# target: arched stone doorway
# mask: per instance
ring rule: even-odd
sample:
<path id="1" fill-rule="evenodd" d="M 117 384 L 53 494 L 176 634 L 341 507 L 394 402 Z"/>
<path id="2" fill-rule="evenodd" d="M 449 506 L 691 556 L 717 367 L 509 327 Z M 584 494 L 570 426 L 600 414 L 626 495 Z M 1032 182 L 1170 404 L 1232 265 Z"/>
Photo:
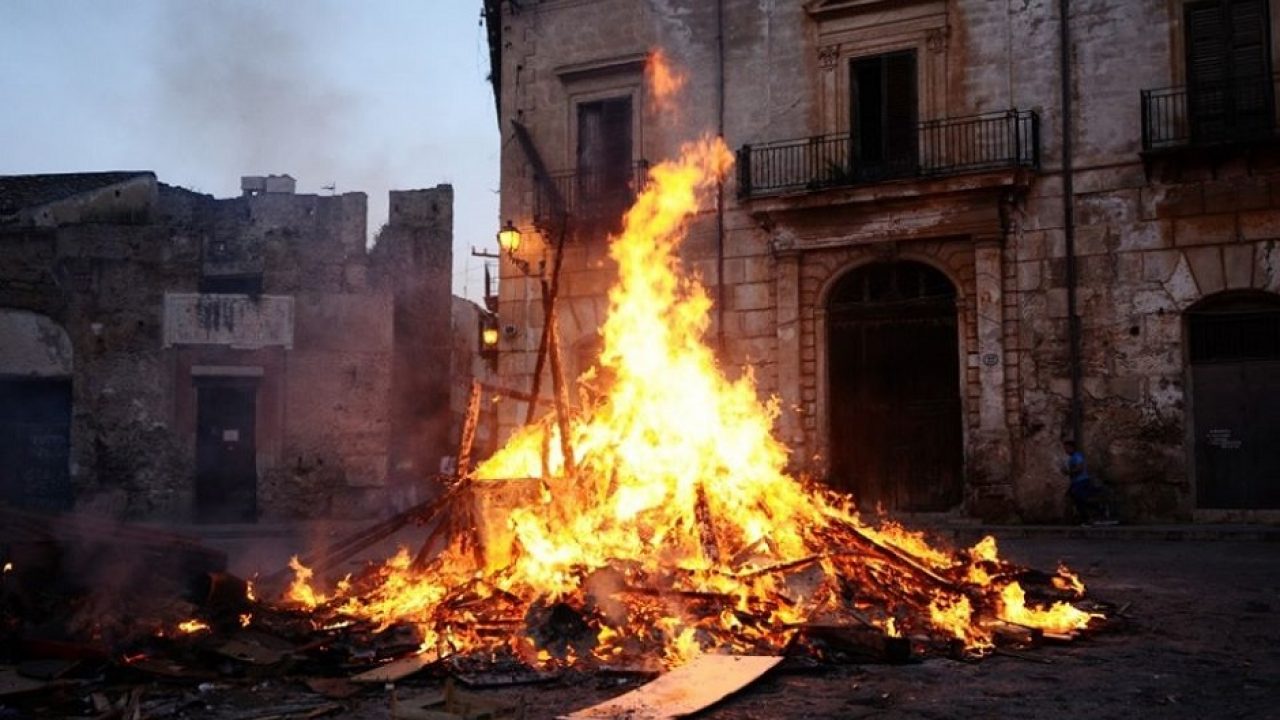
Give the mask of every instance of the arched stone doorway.
<path id="1" fill-rule="evenodd" d="M 0 503 L 40 510 L 53 511 L 71 508 L 73 500 L 69 473 L 72 370 L 72 345 L 67 333 L 56 323 L 46 316 L 26 311 L 0 308 Z"/>
<path id="2" fill-rule="evenodd" d="M 1280 314 L 1280 295 L 1248 291 L 1222 293 L 1207 297 L 1186 311 L 1187 348 L 1190 365 L 1192 424 L 1197 500 L 1199 509 L 1280 509 Z"/>
<path id="3" fill-rule="evenodd" d="M 861 507 L 905 511 L 943 511 L 960 504 L 963 488 L 963 465 L 959 361 L 955 286 L 943 273 L 921 262 L 879 262 L 855 268 L 839 279 L 827 296 L 830 483 L 852 493 Z"/>

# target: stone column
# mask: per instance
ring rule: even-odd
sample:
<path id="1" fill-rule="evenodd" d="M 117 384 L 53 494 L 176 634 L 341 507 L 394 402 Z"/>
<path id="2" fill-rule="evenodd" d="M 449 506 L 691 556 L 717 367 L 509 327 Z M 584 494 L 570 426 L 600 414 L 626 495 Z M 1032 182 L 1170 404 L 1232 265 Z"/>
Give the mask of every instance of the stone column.
<path id="1" fill-rule="evenodd" d="M 791 447 L 798 458 L 807 457 L 807 450 L 804 446 L 803 422 L 799 412 L 802 404 L 800 321 L 800 257 L 797 252 L 778 254 L 776 270 L 776 322 L 778 346 L 778 392 L 782 407 L 780 427 L 784 441 Z"/>
<path id="2" fill-rule="evenodd" d="M 979 428 L 984 432 L 1005 431 L 1005 397 L 1003 303 L 1002 280 L 1002 246 L 999 238 L 977 238 L 974 250 L 975 278 L 975 293 L 974 302 L 976 313 L 977 356 L 981 389 L 979 408 Z"/>
<path id="3" fill-rule="evenodd" d="M 973 302 L 975 310 L 977 345 L 974 349 L 977 361 L 980 390 L 978 413 L 978 426 L 969 439 L 967 475 L 969 482 L 967 505 L 970 513 L 988 520 L 1005 520 L 1013 515 L 1011 476 L 1011 447 L 1005 412 L 1003 272 L 1003 245 L 999 235 L 975 237 L 974 242 L 975 284 Z"/>

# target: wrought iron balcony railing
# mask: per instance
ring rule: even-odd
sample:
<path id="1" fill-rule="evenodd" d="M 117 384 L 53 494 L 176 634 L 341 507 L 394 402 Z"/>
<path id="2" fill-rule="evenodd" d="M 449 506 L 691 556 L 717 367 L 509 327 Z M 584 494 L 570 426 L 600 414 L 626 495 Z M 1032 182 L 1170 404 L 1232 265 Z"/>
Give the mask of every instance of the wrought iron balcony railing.
<path id="1" fill-rule="evenodd" d="M 649 167 L 648 161 L 640 161 L 628 167 L 598 171 L 569 171 L 554 173 L 535 182 L 533 210 L 535 221 L 544 225 L 555 225 L 558 221 L 556 204 L 550 188 L 556 192 L 564 205 L 562 209 L 573 226 L 579 230 L 618 223 L 645 184 Z"/>
<path id="2" fill-rule="evenodd" d="M 913 177 L 934 177 L 1004 168 L 1026 167 L 1035 169 L 1039 164 L 1039 117 L 1034 111 L 1009 111 L 965 117 L 938 119 L 918 123 L 914 133 L 906 133 L 907 140 L 898 142 L 899 148 L 880 153 L 880 157 L 870 160 L 855 136 L 849 133 L 811 137 L 802 139 L 743 146 L 737 153 L 739 196 L 746 197 L 817 190 Z"/>
<path id="3" fill-rule="evenodd" d="M 1280 128 L 1277 124 L 1276 87 L 1280 75 L 1267 75 L 1212 83 L 1144 90 L 1141 94 L 1143 151 L 1215 145 L 1262 140 L 1280 136 Z"/>

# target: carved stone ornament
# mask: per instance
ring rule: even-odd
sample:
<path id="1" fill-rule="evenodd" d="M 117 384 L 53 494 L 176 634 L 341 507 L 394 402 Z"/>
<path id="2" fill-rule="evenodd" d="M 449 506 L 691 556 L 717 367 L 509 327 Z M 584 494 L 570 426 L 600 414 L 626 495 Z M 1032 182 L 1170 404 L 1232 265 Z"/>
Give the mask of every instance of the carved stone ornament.
<path id="1" fill-rule="evenodd" d="M 840 44 L 825 45 L 818 48 L 818 56 L 820 67 L 824 70 L 830 71 L 834 69 L 838 63 L 840 52 Z"/>
<path id="2" fill-rule="evenodd" d="M 926 46 L 929 51 L 936 54 L 944 52 L 947 48 L 949 32 L 949 27 L 943 27 L 929 30 L 926 35 Z"/>

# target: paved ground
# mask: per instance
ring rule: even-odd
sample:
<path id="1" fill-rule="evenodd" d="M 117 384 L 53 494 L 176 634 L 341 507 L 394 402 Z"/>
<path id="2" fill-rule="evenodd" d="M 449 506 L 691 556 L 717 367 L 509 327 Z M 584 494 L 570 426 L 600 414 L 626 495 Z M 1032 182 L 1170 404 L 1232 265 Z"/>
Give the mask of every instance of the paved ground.
<path id="1" fill-rule="evenodd" d="M 816 674 L 774 674 L 704 714 L 705 718 L 742 720 L 754 718 L 1280 718 L 1280 543 L 1255 540 L 1149 540 L 1138 535 L 1098 534 L 1091 538 L 1049 537 L 1013 537 L 1002 542 L 1002 552 L 1016 561 L 1050 569 L 1060 558 L 1079 571 L 1096 597 L 1129 606 L 1126 619 L 1111 632 L 1074 645 L 1042 648 L 1029 653 L 1035 660 L 996 656 L 977 663 L 934 659 L 910 666 L 848 666 Z M 527 718 L 548 718 L 610 697 L 633 687 L 611 679 L 581 676 L 553 684 L 486 693 L 524 703 Z M 187 717 L 232 717 L 248 704 L 296 702 L 309 696 L 302 688 L 274 685 L 253 690 L 231 689 L 204 694 L 207 711 L 189 709 Z M 347 702 L 346 718 L 388 718 L 390 701 L 384 689 Z M 425 680 L 400 685 L 401 695 L 439 687 Z M 254 557 L 264 563 L 268 554 L 259 547 Z M 247 566 L 243 555 L 234 561 L 239 568 Z M 1256 537 L 1226 533 L 1219 537 Z"/>

